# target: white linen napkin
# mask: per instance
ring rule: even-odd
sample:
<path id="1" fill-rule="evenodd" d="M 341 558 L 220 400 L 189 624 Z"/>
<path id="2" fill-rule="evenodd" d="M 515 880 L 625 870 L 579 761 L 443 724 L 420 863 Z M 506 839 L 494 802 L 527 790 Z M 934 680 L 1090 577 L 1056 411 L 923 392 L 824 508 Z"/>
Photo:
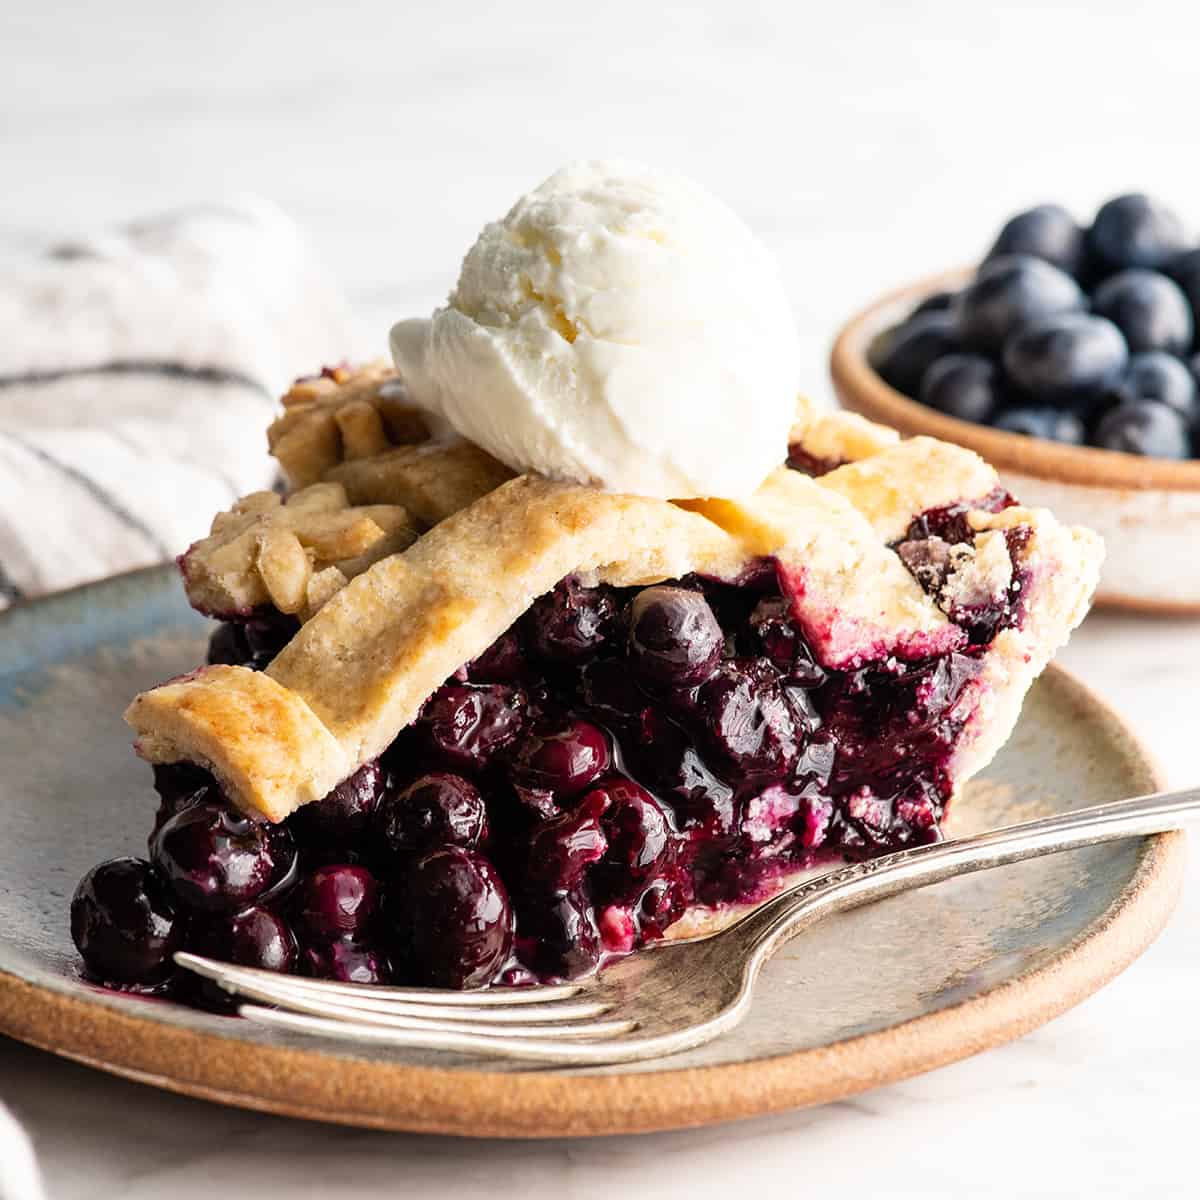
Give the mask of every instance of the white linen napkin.
<path id="1" fill-rule="evenodd" d="M 172 557 L 208 531 L 212 515 L 248 491 L 270 486 L 274 473 L 263 433 L 279 395 L 293 376 L 345 358 L 354 336 L 342 296 L 321 273 L 293 223 L 273 205 L 253 198 L 231 206 L 194 208 L 63 245 L 8 270 L 0 280 L 0 605 Z"/>
<path id="2" fill-rule="evenodd" d="M 0 1103 L 0 1200 L 44 1200 L 45 1194 L 31 1144 L 25 1132 L 6 1108 Z"/>

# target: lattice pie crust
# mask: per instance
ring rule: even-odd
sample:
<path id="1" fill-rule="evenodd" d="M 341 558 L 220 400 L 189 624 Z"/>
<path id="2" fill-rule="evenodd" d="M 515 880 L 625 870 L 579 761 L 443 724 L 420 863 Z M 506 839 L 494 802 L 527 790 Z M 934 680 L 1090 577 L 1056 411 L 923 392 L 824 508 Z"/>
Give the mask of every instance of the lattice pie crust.
<path id="1" fill-rule="evenodd" d="M 1064 527 L 1047 511 L 1017 507 L 969 513 L 976 540 L 947 577 L 942 594 L 928 595 L 893 548 L 917 516 L 934 508 L 987 497 L 999 484 L 994 470 L 969 451 L 927 438 L 899 441 L 892 432 L 847 414 L 816 415 L 802 406 L 792 438 L 816 459 L 844 464 L 815 479 L 781 467 L 747 500 L 660 501 L 511 473 L 461 438 L 431 442 L 391 373 L 373 366 L 298 385 L 271 431 L 271 445 L 297 491 L 286 504 L 260 493 L 215 520 L 211 535 L 183 559 L 190 597 L 210 612 L 244 611 L 264 602 L 309 619 L 265 671 L 212 665 L 138 696 L 126 713 L 141 754 L 152 762 L 192 761 L 209 768 L 241 809 L 277 821 L 326 792 L 389 745 L 436 687 L 491 644 L 541 595 L 569 574 L 620 586 L 643 585 L 696 573 L 734 582 L 757 558 L 774 556 L 804 633 L 824 665 L 840 669 L 879 659 L 948 653 L 967 637 L 945 614 L 951 607 L 1007 587 L 1017 566 L 1026 580 L 1021 624 L 998 634 L 985 653 L 978 708 L 959 742 L 951 772 L 959 784 L 990 759 L 1012 730 L 1025 690 L 1086 611 L 1103 553 L 1098 539 L 1087 530 Z M 1013 558 L 1000 554 L 1004 530 L 1022 526 L 1030 531 Z"/>

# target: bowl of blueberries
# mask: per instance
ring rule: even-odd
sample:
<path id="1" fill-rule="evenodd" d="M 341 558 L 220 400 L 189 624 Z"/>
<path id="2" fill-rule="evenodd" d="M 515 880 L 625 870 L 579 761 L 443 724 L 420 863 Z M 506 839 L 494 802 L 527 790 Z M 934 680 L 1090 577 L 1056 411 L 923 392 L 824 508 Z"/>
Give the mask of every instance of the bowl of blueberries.
<path id="1" fill-rule="evenodd" d="M 1200 241 L 1174 211 L 1145 194 L 1125 194 L 1105 202 L 1086 226 L 1057 204 L 1039 205 L 1008 220 L 978 267 L 935 276 L 884 297 L 853 318 L 838 336 L 830 360 L 834 386 L 843 405 L 910 435 L 926 434 L 973 448 L 998 469 L 1006 486 L 1026 504 L 1053 507 L 1063 518 L 1089 525 L 1105 537 L 1108 552 L 1098 602 L 1142 610 L 1200 615 Z"/>

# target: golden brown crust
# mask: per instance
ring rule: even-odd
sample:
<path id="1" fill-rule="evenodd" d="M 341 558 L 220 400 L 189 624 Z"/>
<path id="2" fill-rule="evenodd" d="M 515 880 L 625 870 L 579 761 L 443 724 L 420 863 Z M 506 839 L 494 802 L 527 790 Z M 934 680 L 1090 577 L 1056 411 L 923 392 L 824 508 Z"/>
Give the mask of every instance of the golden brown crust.
<path id="1" fill-rule="evenodd" d="M 407 548 L 418 536 L 405 509 L 397 505 L 350 506 L 343 486 L 327 481 L 304 489 L 283 500 L 272 492 L 253 493 L 213 519 L 211 535 L 193 544 L 179 560 L 189 601 L 200 611 L 217 615 L 244 614 L 269 603 L 281 612 L 307 619 L 349 579 L 382 558 Z"/>
<path id="2" fill-rule="evenodd" d="M 451 437 L 395 448 L 373 458 L 340 463 L 328 472 L 327 478 L 344 486 L 352 503 L 361 505 L 390 504 L 403 506 L 419 524 L 427 528 L 469 505 L 514 477 L 509 469 L 464 438 Z"/>
<path id="3" fill-rule="evenodd" d="M 211 770 L 229 796 L 245 811 L 279 822 L 299 805 L 320 798 L 354 769 L 342 750 L 298 694 L 283 687 L 266 674 L 239 666 L 210 666 L 139 695 L 125 712 L 125 720 L 136 731 L 138 752 L 151 762 L 192 761 Z"/>
<path id="4" fill-rule="evenodd" d="M 383 751 L 443 681 L 486 648 L 541 595 L 569 574 L 626 587 L 697 573 L 732 580 L 760 556 L 774 557 L 805 634 L 826 667 L 852 667 L 869 659 L 942 653 L 964 644 L 965 634 L 925 592 L 892 548 L 916 516 L 930 509 L 988 495 L 997 485 L 995 472 L 969 451 L 923 438 L 898 444 L 890 432 L 844 414 L 804 415 L 798 420 L 800 443 L 816 456 L 849 460 L 817 480 L 780 467 L 748 501 L 698 500 L 675 504 L 525 476 L 518 478 L 463 439 L 425 441 L 355 460 L 344 437 L 320 487 L 337 487 L 350 502 L 393 505 L 430 530 L 407 549 L 350 572 L 314 564 L 305 597 L 316 613 L 264 673 L 276 690 L 253 687 L 215 667 L 141 697 L 129 711 L 144 754 L 154 761 L 190 757 L 213 766 L 237 804 L 276 819 Z M 1081 616 L 1095 582 L 1098 547 L 1086 533 L 1062 529 L 1048 513 L 1011 509 L 971 515 L 978 535 L 953 582 L 957 588 L 1001 589 L 1000 566 L 1013 570 L 996 532 L 1022 523 L 1034 530 L 1020 553 L 1037 617 L 1001 641 L 989 680 L 993 721 L 1007 723 L 1033 675 Z M 299 564 L 293 545 L 267 537 L 256 542 L 258 567 L 277 579 L 271 594 L 294 604 L 300 592 L 277 583 Z M 230 736 L 227 759 L 215 714 L 224 691 L 249 731 Z M 982 720 L 965 743 L 963 771 L 973 769 L 995 748 Z M 255 499 L 250 515 L 261 521 L 271 502 Z M 346 409 L 331 393 L 325 408 Z"/>
<path id="5" fill-rule="evenodd" d="M 747 557 L 775 556 L 788 590 L 796 596 L 796 614 L 813 649 L 827 667 L 847 668 L 869 657 L 939 653 L 956 648 L 963 635 L 929 599 L 907 569 L 848 500 L 819 481 L 782 467 L 771 475 L 755 497 L 746 502 L 714 500 L 684 502 L 734 534 L 745 548 Z"/>
<path id="6" fill-rule="evenodd" d="M 808 401 L 803 399 L 798 403 L 796 419 L 789 435 L 789 445 L 799 446 L 815 460 L 838 464 L 853 462 L 881 452 L 896 444 L 901 436 L 894 430 L 870 421 L 856 414 L 840 411 L 820 412 Z"/>
<path id="7" fill-rule="evenodd" d="M 570 573 L 626 587 L 697 572 L 732 579 L 759 555 L 774 555 L 796 598 L 797 614 L 824 663 L 848 667 L 865 658 L 943 652 L 961 644 L 963 635 L 927 597 L 876 531 L 838 492 L 781 468 L 751 501 L 690 501 L 687 507 L 527 477 L 514 479 L 438 525 L 408 550 L 379 563 L 343 588 L 307 623 L 264 674 L 281 689 L 264 696 L 270 711 L 258 712 L 241 676 L 214 667 L 144 696 L 130 713 L 146 756 L 160 762 L 164 755 L 197 759 L 213 766 L 239 805 L 274 817 L 309 799 L 340 769 L 346 773 L 380 753 L 415 716 L 423 700 L 461 665 L 481 652 L 540 595 Z M 213 714 L 229 686 L 236 692 L 229 706 L 254 733 L 231 739 L 231 761 L 223 760 Z M 281 695 L 296 699 L 298 711 L 320 724 L 321 738 L 296 719 L 280 723 L 274 715 Z M 181 704 L 182 692 L 203 687 L 204 704 Z M 277 766 L 287 760 L 291 784 L 280 783 Z M 262 744 L 261 762 L 254 766 L 255 739 Z"/>
<path id="8" fill-rule="evenodd" d="M 378 362 L 357 368 L 342 366 L 326 369 L 318 376 L 298 380 L 281 399 L 285 410 L 268 429 L 268 447 L 280 463 L 290 487 L 296 490 L 320 481 L 337 463 L 375 456 L 392 446 L 422 441 L 430 435 L 420 411 L 407 402 L 403 388 L 390 364 Z"/>
<path id="9" fill-rule="evenodd" d="M 271 664 L 268 674 L 306 700 L 349 755 L 365 761 L 381 752 L 412 719 L 426 697 L 463 664 L 483 651 L 540 596 L 568 574 L 585 574 L 623 585 L 677 576 L 697 569 L 718 575 L 735 574 L 743 558 L 738 543 L 704 518 L 662 502 L 635 497 L 600 495 L 588 489 L 525 476 L 513 480 L 437 526 L 407 552 L 375 566 L 335 597 Z"/>
<path id="10" fill-rule="evenodd" d="M 900 539 L 916 514 L 966 500 L 982 499 L 998 486 L 997 473 L 973 452 L 923 436 L 897 443 L 881 452 L 836 469 L 820 477 L 820 486 L 840 492 L 871 522 L 880 537 L 889 544 Z"/>

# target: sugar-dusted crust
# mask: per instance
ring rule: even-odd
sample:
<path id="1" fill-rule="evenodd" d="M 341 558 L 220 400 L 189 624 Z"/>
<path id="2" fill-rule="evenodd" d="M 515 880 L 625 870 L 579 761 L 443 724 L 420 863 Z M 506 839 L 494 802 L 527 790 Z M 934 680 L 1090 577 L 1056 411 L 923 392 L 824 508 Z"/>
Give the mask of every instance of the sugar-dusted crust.
<path id="1" fill-rule="evenodd" d="M 239 807 L 275 819 L 328 789 L 359 764 L 380 753 L 412 718 L 425 698 L 459 666 L 485 649 L 535 598 L 572 572 L 588 572 L 622 583 L 646 582 L 702 569 L 718 575 L 735 576 L 745 558 L 736 540 L 702 517 L 661 501 L 599 494 L 586 489 L 523 476 L 505 484 L 437 526 L 408 551 L 376 564 L 331 599 L 264 673 L 277 687 L 264 693 L 244 678 L 251 673 L 211 668 L 138 697 L 125 716 L 138 735 L 139 752 L 152 761 L 195 760 L 210 766 Z M 323 736 L 314 739 L 298 721 L 274 721 L 282 695 L 318 720 Z M 230 757 L 222 755 L 215 714 L 225 705 L 239 715 L 240 731 L 235 739 L 227 727 Z M 281 758 L 290 763 L 286 781 L 277 773 Z M 256 769 L 251 746 L 256 740 L 262 752 Z"/>
<path id="2" fill-rule="evenodd" d="M 799 446 L 815 460 L 837 464 L 852 462 L 881 452 L 898 443 L 901 437 L 897 431 L 870 421 L 857 414 L 840 411 L 825 412 L 817 410 L 805 397 L 798 401 L 796 418 L 789 435 L 789 445 Z"/>
<path id="3" fill-rule="evenodd" d="M 648 582 L 700 570 L 723 577 L 735 576 L 745 559 L 737 542 L 704 518 L 663 502 L 628 496 L 600 496 L 588 489 L 520 476 L 438 525 L 408 552 L 382 563 L 356 580 L 303 629 L 268 668 L 271 676 L 303 697 L 349 753 L 364 761 L 380 753 L 415 715 L 423 700 L 459 666 L 483 651 L 540 596 L 568 574 L 587 574 L 621 585 Z"/>
<path id="4" fill-rule="evenodd" d="M 510 470 L 469 441 L 458 437 L 447 437 L 392 449 L 372 458 L 343 462 L 332 468 L 325 477 L 343 485 L 352 503 L 366 505 L 384 503 L 402 506 L 426 529 L 479 499 L 513 477 Z"/>
<path id="5" fill-rule="evenodd" d="M 1104 552 L 1100 538 L 1089 529 L 1061 525 L 1047 510 L 1012 506 L 997 513 L 975 512 L 969 515 L 970 524 L 980 532 L 975 545 L 995 531 L 1028 528 L 1029 535 L 1013 552 L 1014 575 L 1023 589 L 1023 619 L 1016 627 L 999 632 L 987 649 L 979 682 L 977 707 L 957 746 L 951 769 L 958 786 L 988 764 L 1009 737 L 1017 721 L 1025 693 L 1075 627 L 1083 620 L 1097 585 Z"/>
<path id="6" fill-rule="evenodd" d="M 908 658 L 949 651 L 961 644 L 963 635 L 928 598 L 897 556 L 882 542 L 868 521 L 839 493 L 806 476 L 782 467 L 772 474 L 751 502 L 716 500 L 682 502 L 736 535 L 749 557 L 772 556 L 778 560 L 781 581 L 793 598 L 795 613 L 812 648 L 826 666 L 843 669 L 892 654 Z M 861 586 L 864 579 L 872 580 L 870 588 Z"/>
<path id="7" fill-rule="evenodd" d="M 354 768 L 340 746 L 300 696 L 279 684 L 267 674 L 236 666 L 218 665 L 175 679 L 137 697 L 124 715 L 138 733 L 138 752 L 150 762 L 192 761 L 211 770 L 245 809 L 275 822 L 283 819 L 300 804 L 322 797 Z"/>
<path id="8" fill-rule="evenodd" d="M 280 611 L 307 619 L 347 581 L 381 559 L 407 548 L 418 536 L 405 508 L 395 505 L 351 506 L 342 485 L 325 481 L 296 492 L 285 500 L 271 492 L 253 493 L 214 518 L 209 536 L 193 544 L 179 559 L 188 599 L 199 611 L 219 615 L 245 614 L 268 603 Z"/>
<path id="9" fill-rule="evenodd" d="M 915 514 L 962 501 L 981 500 L 999 484 L 995 471 L 973 452 L 931 438 L 919 437 L 892 445 L 881 452 L 844 465 L 820 477 L 819 484 L 844 496 L 871 522 L 880 538 L 889 543 L 900 540 Z"/>
<path id="10" fill-rule="evenodd" d="M 996 473 L 972 452 L 922 437 L 902 444 L 895 432 L 854 414 L 839 412 L 814 413 L 802 400 L 791 440 L 816 458 L 848 464 L 821 477 L 820 484 L 845 496 L 873 525 L 886 542 L 899 538 L 914 514 L 968 497 L 981 497 L 997 485 Z M 404 509 L 413 526 L 424 531 L 483 497 L 514 476 L 510 470 L 463 437 L 447 436 L 391 447 L 371 456 L 354 456 L 345 440 L 335 443 L 342 458 L 326 470 L 324 479 L 342 485 L 351 504 L 362 506 L 393 506 Z M 347 375 L 341 383 L 325 377 L 293 388 L 316 389 L 322 397 L 321 413 L 364 403 L 363 394 L 375 396 L 396 382 L 390 370 L 378 367 Z M 318 576 L 320 588 L 314 600 L 322 603 L 355 573 L 352 563 L 341 563 L 342 578 L 330 571 Z M 885 579 L 880 596 L 902 602 L 909 598 L 896 580 L 890 587 Z M 896 619 L 882 604 L 869 623 L 886 627 Z M 305 437 L 313 436 L 312 407 L 299 406 L 309 417 Z M 289 609 L 304 618 L 320 605 L 315 602 L 303 609 Z M 809 515 L 825 525 L 833 515 L 827 511 Z M 853 637 L 849 622 L 849 612 L 837 627 Z M 882 569 L 895 576 L 895 568 L 885 563 Z"/>
<path id="11" fill-rule="evenodd" d="M 406 399 L 404 389 L 391 366 L 383 361 L 357 368 L 341 367 L 327 368 L 318 376 L 298 380 L 281 399 L 285 410 L 268 429 L 268 443 L 292 489 L 303 488 L 322 479 L 328 471 L 342 461 L 372 457 L 392 446 L 425 440 L 430 435 L 424 417 Z"/>
<path id="12" fill-rule="evenodd" d="M 138 697 L 126 715 L 150 761 L 192 759 L 211 767 L 238 806 L 275 820 L 320 795 L 389 745 L 437 686 L 485 649 L 544 593 L 569 574 L 628 587 L 696 573 L 732 580 L 763 555 L 775 558 L 797 619 L 822 663 L 844 669 L 891 656 L 914 658 L 959 649 L 967 635 L 921 587 L 893 549 L 916 516 L 930 509 L 986 496 L 998 486 L 995 472 L 970 451 L 924 438 L 898 443 L 889 432 L 844 414 L 802 417 L 798 437 L 808 451 L 846 464 L 816 479 L 780 467 L 749 500 L 656 501 L 527 476 L 517 477 L 462 439 L 430 440 L 355 459 L 343 438 L 324 476 L 357 505 L 396 505 L 427 531 L 407 549 L 375 562 L 330 595 L 262 675 L 213 667 Z M 959 782 L 989 759 L 1010 730 L 1026 687 L 1084 612 L 1096 580 L 1101 548 L 1087 531 L 1064 529 L 1046 512 L 1014 508 L 971 514 L 977 537 L 953 586 L 997 589 L 1012 581 L 998 579 L 1004 528 L 1028 526 L 1017 566 L 1025 587 L 1026 618 L 987 648 L 977 707 L 957 752 L 955 775 Z M 236 732 L 219 714 L 238 713 Z"/>
<path id="13" fill-rule="evenodd" d="M 515 478 L 436 526 L 408 550 L 376 564 L 331 598 L 267 669 L 268 676 L 301 701 L 341 749 L 331 759 L 326 741 L 281 745 L 286 733 L 266 719 L 252 721 L 264 748 L 261 780 L 247 764 L 247 736 L 238 739 L 238 762 L 226 766 L 213 743 L 210 718 L 181 708 L 179 688 L 203 684 L 211 703 L 226 686 L 239 691 L 238 711 L 254 707 L 239 677 L 202 670 L 188 683 L 173 685 L 164 707 L 172 713 L 171 738 L 159 737 L 164 703 L 153 691 L 133 704 L 128 715 L 144 755 L 161 762 L 165 753 L 208 763 L 241 807 L 275 817 L 281 806 L 278 780 L 268 777 L 283 754 L 309 784 L 292 790 L 293 808 L 339 780 L 331 772 L 348 771 L 380 753 L 415 715 L 424 699 L 462 664 L 481 652 L 544 592 L 572 573 L 622 586 L 645 584 L 694 572 L 732 580 L 760 555 L 775 555 L 795 591 L 797 611 L 822 656 L 935 652 L 956 646 L 962 637 L 844 497 L 782 467 L 755 498 L 742 503 L 710 502 L 700 510 L 529 477 Z M 188 752 L 186 726 L 199 718 L 196 753 Z M 864 576 L 875 581 L 872 590 L 860 586 Z"/>

